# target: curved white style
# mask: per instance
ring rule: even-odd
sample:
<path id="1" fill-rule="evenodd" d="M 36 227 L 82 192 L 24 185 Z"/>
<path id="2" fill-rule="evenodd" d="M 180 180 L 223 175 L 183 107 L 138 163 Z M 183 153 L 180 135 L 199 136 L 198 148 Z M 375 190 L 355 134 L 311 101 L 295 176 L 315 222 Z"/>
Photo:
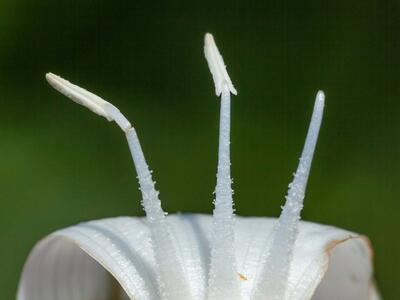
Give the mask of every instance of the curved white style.
<path id="1" fill-rule="evenodd" d="M 142 204 L 146 214 L 145 218 L 123 217 L 88 222 L 57 231 L 37 243 L 25 264 L 18 289 L 17 300 L 109 300 L 124 299 L 147 300 L 317 300 L 339 299 L 344 300 L 373 300 L 380 299 L 373 280 L 372 252 L 368 239 L 355 233 L 329 226 L 300 221 L 300 215 L 313 156 L 322 119 L 325 97 L 322 91 L 317 92 L 313 113 L 299 165 L 286 197 L 286 202 L 279 218 L 249 218 L 239 217 L 234 214 L 230 172 L 230 110 L 231 94 L 237 94 L 211 34 L 206 34 L 204 52 L 214 80 L 217 97 L 221 95 L 220 129 L 215 207 L 213 215 L 187 214 L 166 215 L 161 206 L 157 191 L 140 145 L 135 129 L 116 107 L 103 99 L 51 73 L 45 77 L 53 87 L 71 99 L 110 121 L 115 121 L 125 133 L 137 173 L 143 199 Z"/>

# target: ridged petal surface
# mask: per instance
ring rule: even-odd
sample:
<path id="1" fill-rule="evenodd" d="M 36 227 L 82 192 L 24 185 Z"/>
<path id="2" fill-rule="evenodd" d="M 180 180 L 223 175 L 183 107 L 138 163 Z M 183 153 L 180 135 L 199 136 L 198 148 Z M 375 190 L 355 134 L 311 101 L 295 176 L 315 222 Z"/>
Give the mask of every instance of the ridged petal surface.
<path id="1" fill-rule="evenodd" d="M 39 242 L 32 251 L 25 265 L 19 287 L 17 300 L 98 300 L 121 299 L 150 300 L 161 299 L 157 282 L 158 267 L 155 262 L 150 233 L 144 218 L 120 217 L 83 223 L 55 232 Z M 353 300 L 375 300 L 379 298 L 373 284 L 372 252 L 367 238 L 354 233 L 333 227 L 306 222 L 300 222 L 299 233 L 290 270 L 287 300 L 326 300 L 330 299 Z M 208 215 L 190 214 L 176 214 L 167 217 L 185 275 L 188 280 L 194 299 L 205 299 L 210 258 L 210 243 L 212 223 L 212 217 Z M 237 271 L 242 299 L 249 300 L 255 280 L 260 271 L 264 246 L 269 244 L 272 230 L 277 219 L 271 218 L 255 218 L 237 217 L 235 223 L 235 253 L 237 261 Z"/>

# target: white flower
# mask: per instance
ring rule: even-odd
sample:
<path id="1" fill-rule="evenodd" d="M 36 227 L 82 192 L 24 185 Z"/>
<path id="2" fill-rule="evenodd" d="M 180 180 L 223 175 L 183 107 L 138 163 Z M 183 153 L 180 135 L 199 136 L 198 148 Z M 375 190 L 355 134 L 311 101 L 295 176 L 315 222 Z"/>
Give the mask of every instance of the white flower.
<path id="1" fill-rule="evenodd" d="M 298 168 L 289 189 L 280 218 L 247 218 L 235 216 L 233 206 L 230 171 L 230 93 L 237 94 L 229 77 L 224 63 L 211 34 L 205 34 L 205 55 L 214 80 L 217 96 L 221 96 L 219 152 L 214 215 L 186 214 L 165 215 L 135 130 L 128 121 L 115 106 L 95 95 L 51 73 L 46 75 L 48 82 L 59 91 L 76 102 L 111 121 L 115 121 L 126 135 L 138 177 L 143 199 L 142 203 L 146 218 L 122 217 L 88 222 L 57 231 L 39 242 L 32 251 L 25 265 L 18 290 L 17 300 L 95 300 L 118 299 L 153 300 L 286 300 L 329 299 L 352 300 L 380 299 L 373 282 L 372 252 L 367 238 L 348 231 L 329 226 L 299 221 L 308 177 L 321 123 L 325 96 L 321 90 L 317 93 L 313 114 Z"/>

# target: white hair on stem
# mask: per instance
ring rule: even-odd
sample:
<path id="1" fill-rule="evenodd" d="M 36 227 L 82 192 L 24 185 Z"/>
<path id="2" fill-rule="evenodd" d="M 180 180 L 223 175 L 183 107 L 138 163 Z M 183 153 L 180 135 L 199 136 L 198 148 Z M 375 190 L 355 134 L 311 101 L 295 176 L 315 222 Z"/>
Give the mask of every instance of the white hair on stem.
<path id="1" fill-rule="evenodd" d="M 138 177 L 141 192 L 143 198 L 142 203 L 150 229 L 155 256 L 159 270 L 159 282 L 161 298 L 171 300 L 186 300 L 192 298 L 186 278 L 184 268 L 173 242 L 169 226 L 165 217 L 165 213 L 161 206 L 161 202 L 158 197 L 159 193 L 155 188 L 155 184 L 152 178 L 151 172 L 148 167 L 135 130 L 128 121 L 115 106 L 101 98 L 49 72 L 46 76 L 47 81 L 57 90 L 77 103 L 86 107 L 97 114 L 102 116 L 111 121 L 115 121 L 124 132 L 125 132 Z"/>
<path id="2" fill-rule="evenodd" d="M 319 91 L 316 97 L 312 116 L 305 143 L 298 167 L 293 180 L 289 187 L 288 193 L 286 197 L 286 202 L 283 208 L 274 230 L 271 247 L 267 252 L 263 267 L 257 279 L 252 299 L 257 300 L 277 300 L 288 299 L 286 293 L 290 268 L 293 256 L 293 251 L 298 233 L 298 225 L 300 218 L 300 213 L 303 207 L 303 202 L 308 179 L 313 157 L 317 141 L 322 119 L 324 106 L 325 96 L 323 92 Z"/>
<path id="3" fill-rule="evenodd" d="M 215 207 L 213 213 L 213 222 L 211 248 L 211 258 L 208 282 L 208 289 L 207 300 L 213 300 L 227 299 L 234 300 L 239 300 L 241 297 L 239 287 L 239 278 L 237 273 L 234 242 L 234 212 L 231 186 L 232 182 L 230 170 L 230 92 L 237 94 L 228 75 L 222 58 L 211 34 L 207 33 L 205 36 L 205 41 L 204 50 L 207 61 L 214 80 L 217 95 L 221 95 L 218 162 L 217 181 L 215 192 Z"/>

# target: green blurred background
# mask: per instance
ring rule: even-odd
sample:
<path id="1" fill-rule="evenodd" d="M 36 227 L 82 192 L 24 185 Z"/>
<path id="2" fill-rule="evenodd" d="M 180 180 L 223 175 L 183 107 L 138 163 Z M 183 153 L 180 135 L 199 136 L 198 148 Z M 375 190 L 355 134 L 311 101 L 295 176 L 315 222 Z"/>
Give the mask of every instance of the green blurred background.
<path id="1" fill-rule="evenodd" d="M 239 215 L 277 216 L 301 151 L 316 92 L 322 88 L 327 94 L 326 112 L 309 184 L 303 219 L 334 225 L 367 234 L 375 247 L 376 276 L 384 299 L 398 299 L 400 258 L 399 172 L 400 168 L 400 42 L 400 1 L 394 1 L 188 1 L 58 1 L 0 0 L 0 126 L 1 148 L 0 188 L 1 262 L 0 281 L 1 299 L 13 299 L 23 263 L 35 242 L 54 230 L 83 221 L 122 215 L 143 215 L 133 166 L 123 134 L 116 126 L 74 104 L 48 86 L 44 79 L 45 72 L 51 71 L 85 87 L 117 105 L 130 119 L 137 129 L 147 158 L 157 180 L 165 210 L 208 213 L 212 211 L 212 194 L 215 182 L 219 101 L 215 97 L 213 84 L 203 54 L 203 34 L 208 31 L 214 34 L 239 94 L 233 101 L 232 156 L 236 208 Z"/>

